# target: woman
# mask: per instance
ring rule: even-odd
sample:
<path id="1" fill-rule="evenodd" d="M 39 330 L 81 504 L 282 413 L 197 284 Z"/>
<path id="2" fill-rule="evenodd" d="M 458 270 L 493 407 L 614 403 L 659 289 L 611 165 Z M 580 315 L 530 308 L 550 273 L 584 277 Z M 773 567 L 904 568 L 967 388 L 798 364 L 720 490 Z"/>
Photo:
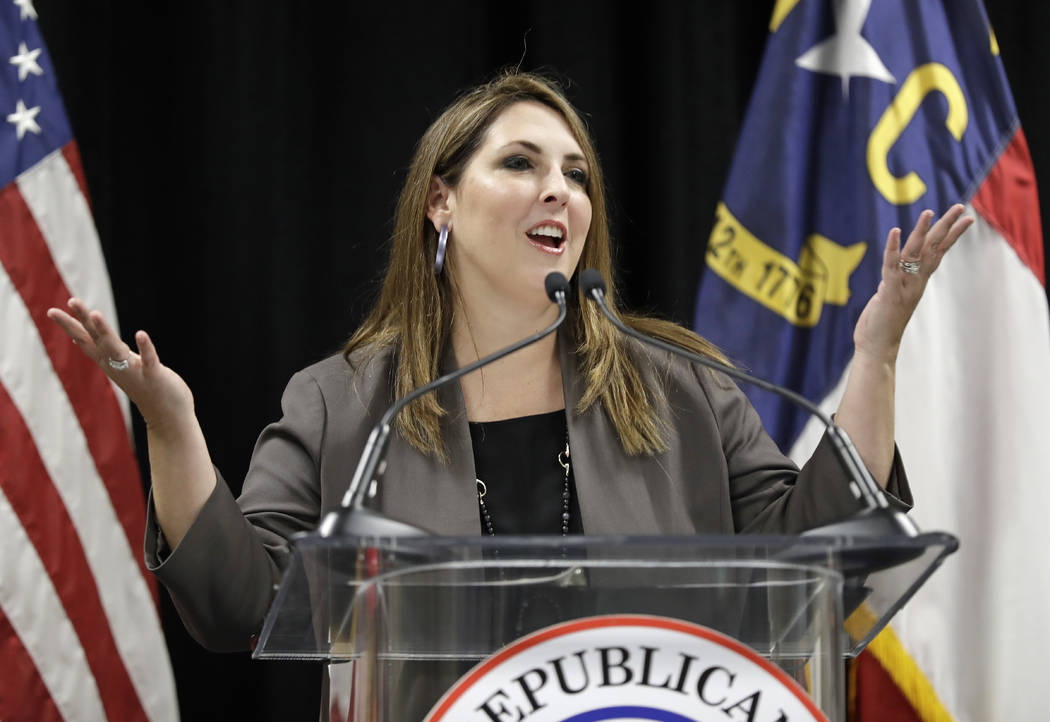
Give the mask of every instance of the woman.
<path id="1" fill-rule="evenodd" d="M 341 354 L 294 375 L 283 396 L 283 419 L 263 430 L 241 496 L 236 503 L 212 466 L 187 385 L 162 363 L 147 333 L 136 333 L 137 354 L 117 337 L 101 315 L 77 300 L 48 313 L 135 403 L 146 420 L 153 485 L 146 560 L 171 591 L 185 622 L 197 639 L 212 649 L 243 649 L 261 625 L 293 533 L 314 528 L 323 513 L 337 506 L 370 428 L 393 399 L 449 370 L 462 366 L 549 324 L 556 312 L 543 293 L 543 278 L 554 269 L 570 277 L 590 266 L 611 279 L 610 244 L 600 168 L 591 141 L 577 113 L 549 81 L 527 74 L 507 74 L 459 98 L 434 122 L 419 144 L 399 203 L 390 264 L 378 304 Z M 441 533 L 718 533 L 801 530 L 847 514 L 857 507 L 824 446 L 798 472 L 762 431 L 755 412 L 732 383 L 624 339 L 582 298 L 575 299 L 564 331 L 463 379 L 460 385 L 421 399 L 399 416 L 382 491 L 373 503 L 389 515 Z M 881 284 L 858 321 L 850 377 L 837 416 L 876 479 L 905 506 L 910 499 L 893 443 L 893 367 L 903 331 L 933 270 L 970 221 L 956 205 L 936 223 L 926 211 L 902 248 L 899 229 L 888 233 Z M 625 317 L 635 327 L 700 353 L 717 356 L 711 345 L 675 325 L 639 317 Z"/>

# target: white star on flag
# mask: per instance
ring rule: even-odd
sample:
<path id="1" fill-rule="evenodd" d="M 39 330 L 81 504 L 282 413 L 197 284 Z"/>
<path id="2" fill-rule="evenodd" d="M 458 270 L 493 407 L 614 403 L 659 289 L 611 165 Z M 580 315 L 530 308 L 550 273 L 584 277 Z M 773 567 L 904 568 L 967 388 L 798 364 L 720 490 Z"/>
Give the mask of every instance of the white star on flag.
<path id="1" fill-rule="evenodd" d="M 13 0 L 13 4 L 21 9 L 21 20 L 31 19 L 36 20 L 38 16 L 32 3 L 32 0 Z"/>
<path id="2" fill-rule="evenodd" d="M 41 134 L 41 129 L 35 120 L 36 115 L 40 112 L 40 107 L 27 108 L 20 98 L 17 102 L 15 112 L 7 115 L 7 121 L 15 125 L 16 129 L 17 139 L 22 140 L 27 130 L 35 134 Z"/>
<path id="3" fill-rule="evenodd" d="M 42 51 L 40 48 L 30 51 L 25 43 L 20 42 L 18 54 L 9 59 L 10 64 L 18 66 L 18 78 L 21 83 L 31 74 L 39 76 L 43 74 L 43 70 L 36 61 Z"/>
<path id="4" fill-rule="evenodd" d="M 795 61 L 796 65 L 810 71 L 842 76 L 843 98 L 848 98 L 850 77 L 868 77 L 889 83 L 895 82 L 895 78 L 886 67 L 872 46 L 860 34 L 870 8 L 871 0 L 835 0 L 833 7 L 836 30 L 833 36 L 809 49 Z"/>

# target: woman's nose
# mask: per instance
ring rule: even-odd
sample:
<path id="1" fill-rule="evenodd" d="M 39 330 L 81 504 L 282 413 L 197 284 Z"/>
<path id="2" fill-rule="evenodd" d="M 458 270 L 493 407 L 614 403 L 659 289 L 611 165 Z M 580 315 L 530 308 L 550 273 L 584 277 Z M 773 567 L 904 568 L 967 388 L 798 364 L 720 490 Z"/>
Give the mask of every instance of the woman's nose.
<path id="1" fill-rule="evenodd" d="M 541 194 L 541 199 L 544 204 L 549 204 L 564 205 L 568 202 L 569 196 L 569 189 L 568 184 L 560 169 L 549 173 L 545 176 Z"/>

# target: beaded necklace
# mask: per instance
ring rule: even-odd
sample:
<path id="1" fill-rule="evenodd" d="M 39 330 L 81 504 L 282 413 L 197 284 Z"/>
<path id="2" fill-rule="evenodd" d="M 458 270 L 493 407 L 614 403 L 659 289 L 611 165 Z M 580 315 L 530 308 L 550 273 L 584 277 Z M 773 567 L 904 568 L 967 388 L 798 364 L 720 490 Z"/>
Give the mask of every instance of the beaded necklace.
<path id="1" fill-rule="evenodd" d="M 571 467 L 568 433 L 566 433 L 565 447 L 556 455 L 556 461 L 564 470 L 562 497 L 561 532 L 562 536 L 568 536 L 570 523 L 570 507 L 571 497 L 569 485 L 569 478 Z M 479 505 L 481 516 L 486 532 L 490 536 L 495 536 L 491 516 L 484 499 L 487 493 L 487 486 L 480 478 L 476 478 Z"/>

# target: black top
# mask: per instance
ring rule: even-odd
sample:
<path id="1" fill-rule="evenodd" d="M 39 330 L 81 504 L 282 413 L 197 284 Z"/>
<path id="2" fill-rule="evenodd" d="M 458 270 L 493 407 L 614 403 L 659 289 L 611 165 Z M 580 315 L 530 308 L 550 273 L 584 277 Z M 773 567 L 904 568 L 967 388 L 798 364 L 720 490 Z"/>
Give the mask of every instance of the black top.
<path id="1" fill-rule="evenodd" d="M 564 470 L 556 458 L 566 448 L 567 426 L 564 409 L 553 412 L 498 421 L 469 423 L 477 478 L 485 483 L 487 491 L 484 501 L 489 512 L 494 534 L 562 534 L 563 492 L 565 484 Z M 575 534 L 584 533 L 571 470 L 569 477 L 570 507 L 569 532 Z M 482 520 L 481 533 L 488 533 Z"/>

